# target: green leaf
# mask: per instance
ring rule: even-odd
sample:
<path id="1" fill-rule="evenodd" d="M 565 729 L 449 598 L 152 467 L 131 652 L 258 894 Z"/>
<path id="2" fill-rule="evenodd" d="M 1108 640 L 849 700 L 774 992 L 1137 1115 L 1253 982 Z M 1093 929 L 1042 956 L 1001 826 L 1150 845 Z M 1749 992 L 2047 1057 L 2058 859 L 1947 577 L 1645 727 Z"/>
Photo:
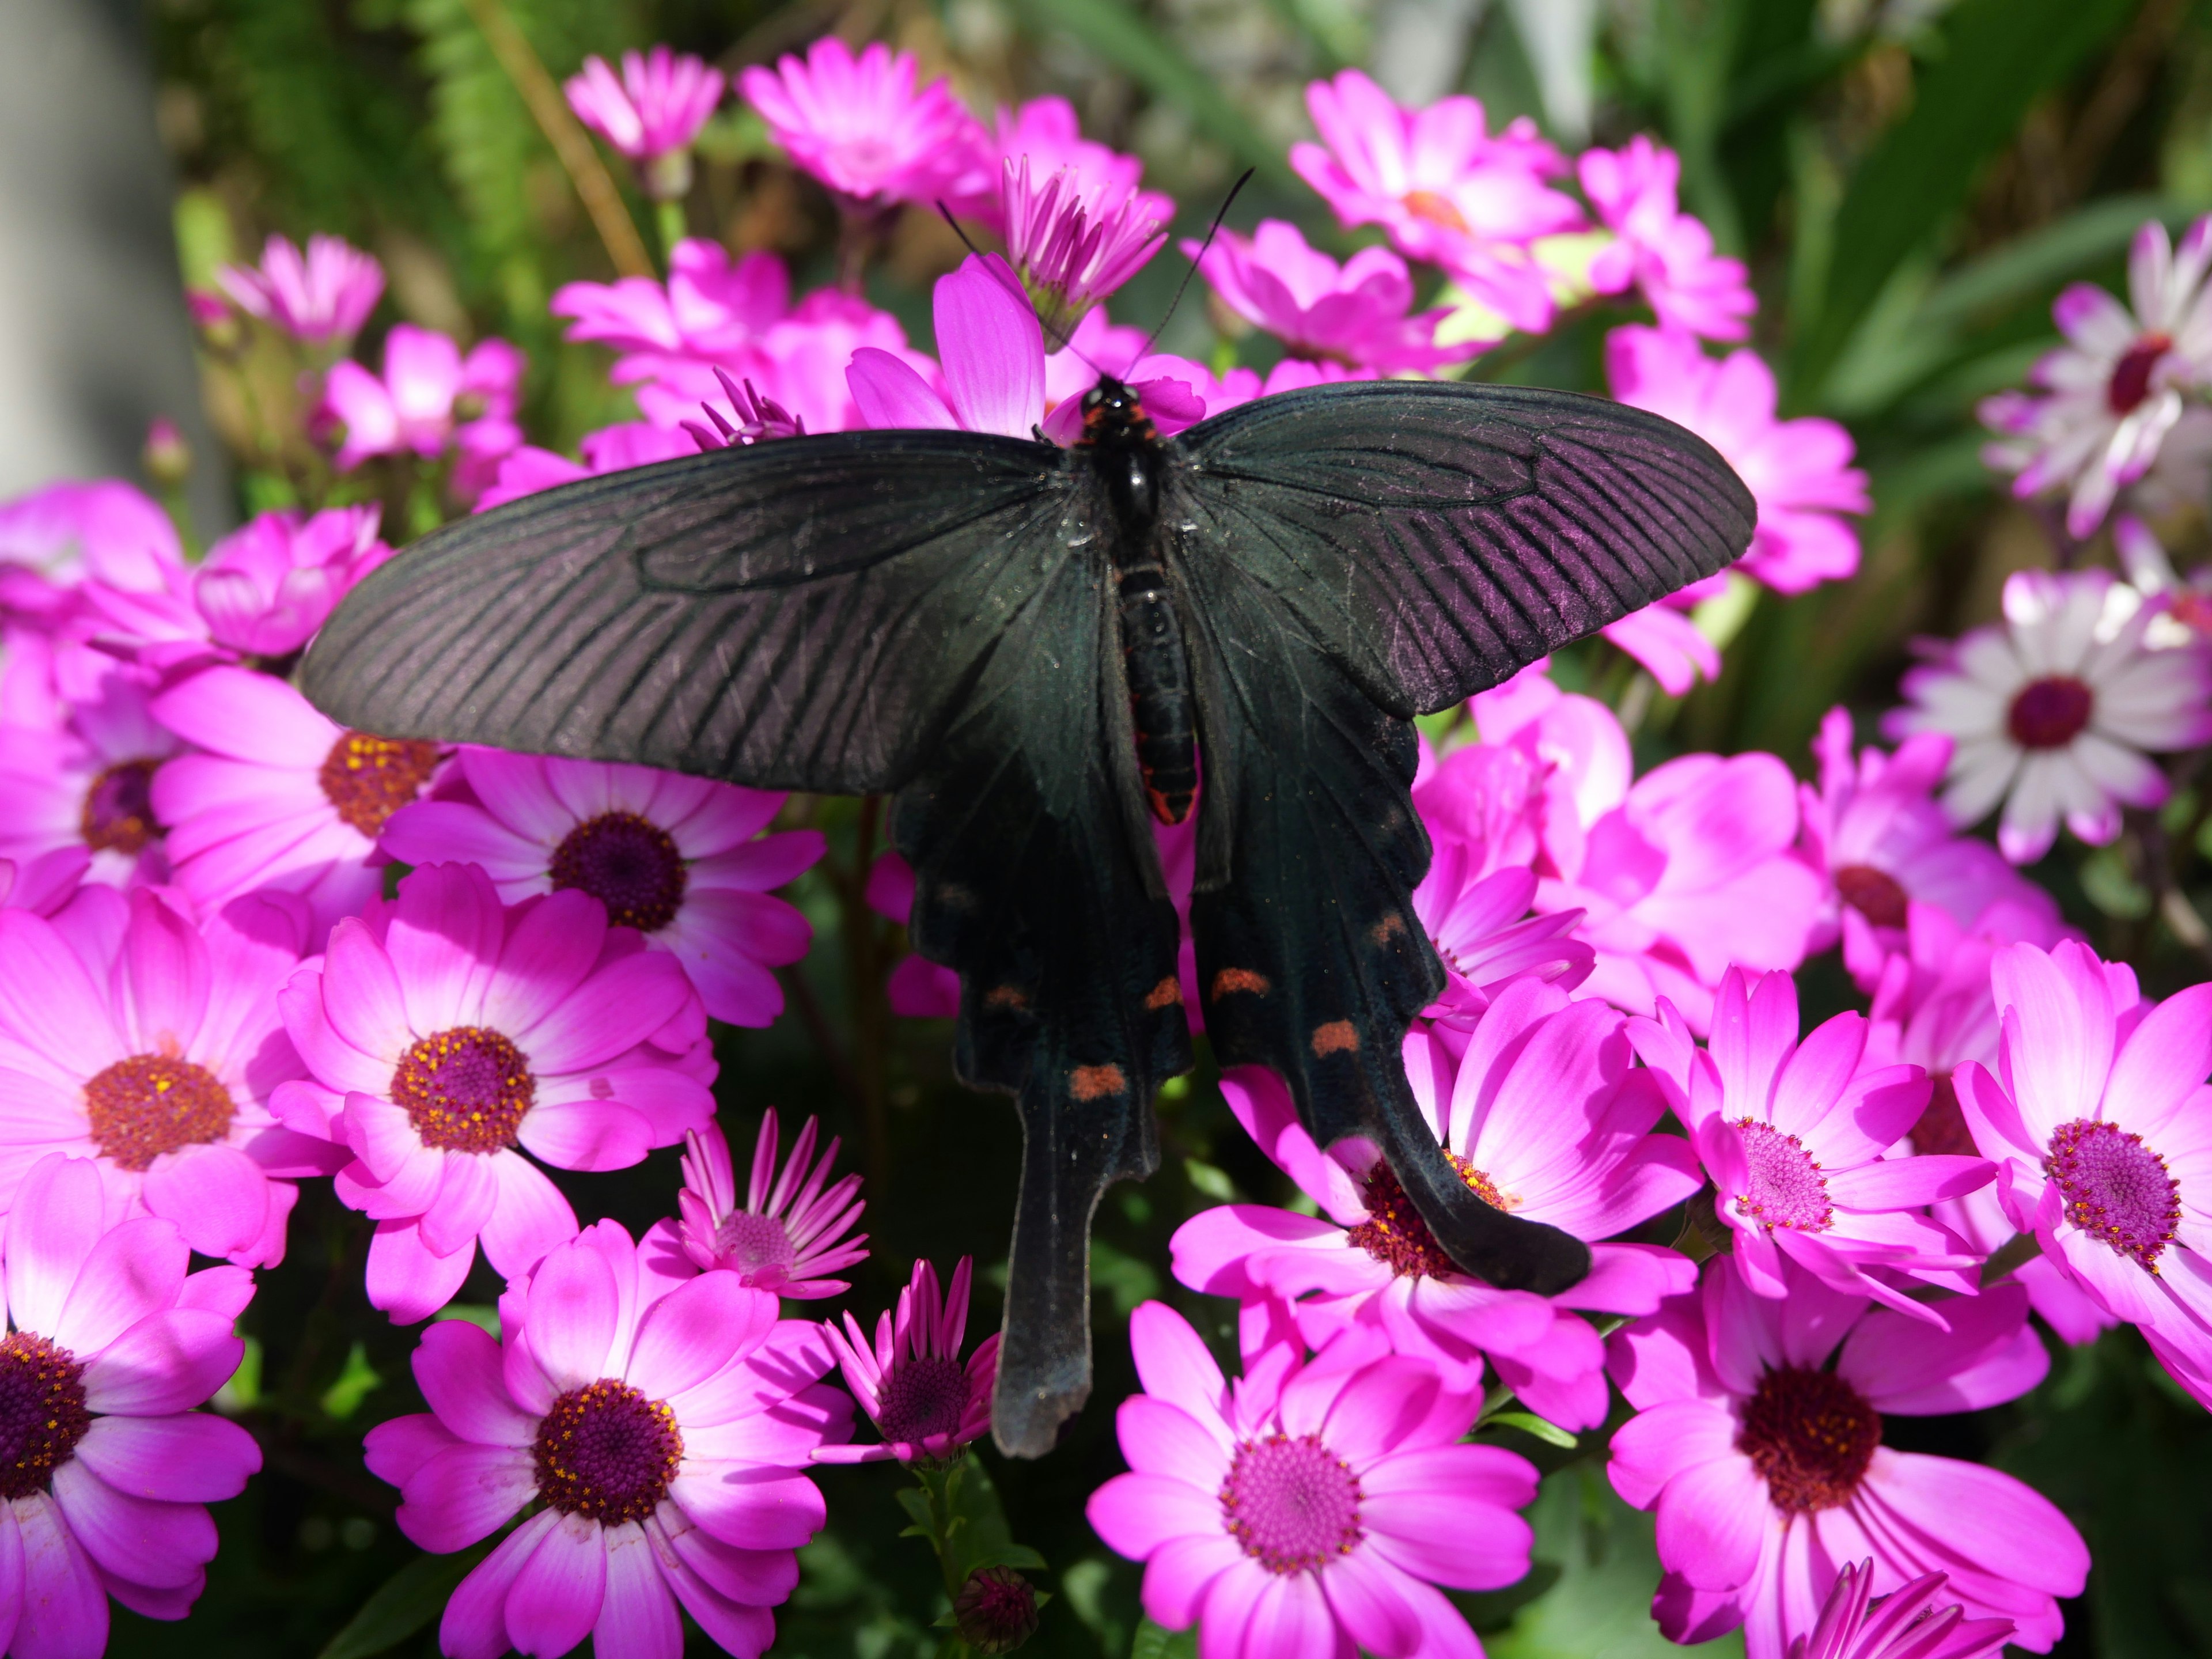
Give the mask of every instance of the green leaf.
<path id="1" fill-rule="evenodd" d="M 495 1540 L 488 1541 L 449 1555 L 418 1555 L 371 1594 L 352 1618 L 320 1650 L 319 1659 L 371 1659 L 416 1633 L 439 1615 L 459 1583 L 490 1550 Z"/>
<path id="2" fill-rule="evenodd" d="M 2140 224 L 2155 217 L 2176 231 L 2196 216 L 2191 204 L 2148 193 L 2108 197 L 2087 204 L 2060 219 L 2012 240 L 1954 271 L 1936 287 L 1919 309 L 1918 320 L 1923 325 L 1951 328 L 1975 313 L 2032 295 L 2126 248 Z"/>
<path id="3" fill-rule="evenodd" d="M 1196 1626 L 1178 1632 L 1169 1632 L 1146 1618 L 1140 1622 L 1130 1650 L 1130 1659 L 1196 1659 Z"/>
<path id="4" fill-rule="evenodd" d="M 979 1456 L 971 1451 L 948 1486 L 948 1499 L 952 1516 L 951 1540 L 953 1579 L 963 1583 L 975 1571 L 985 1566 L 1004 1566 L 1024 1571 L 1042 1571 L 1048 1565 L 1036 1552 L 1013 1541 L 994 1483 Z"/>
<path id="5" fill-rule="evenodd" d="M 1573 1432 L 1532 1413 L 1522 1411 L 1499 1412 L 1486 1419 L 1483 1427 L 1511 1427 L 1562 1449 L 1572 1449 L 1577 1445 L 1577 1437 Z"/>
<path id="6" fill-rule="evenodd" d="M 1120 1318 L 1127 1319 L 1139 1304 L 1158 1296 L 1161 1288 L 1158 1272 L 1146 1260 L 1124 1251 L 1103 1238 L 1094 1237 L 1091 1245 L 1091 1279 L 1093 1289 L 1109 1296 Z"/>
<path id="7" fill-rule="evenodd" d="M 325 1391 L 319 1401 L 323 1411 L 331 1418 L 341 1421 L 351 1417 L 364 1401 L 384 1380 L 369 1363 L 364 1344 L 356 1341 L 351 1346 L 340 1375 Z"/>

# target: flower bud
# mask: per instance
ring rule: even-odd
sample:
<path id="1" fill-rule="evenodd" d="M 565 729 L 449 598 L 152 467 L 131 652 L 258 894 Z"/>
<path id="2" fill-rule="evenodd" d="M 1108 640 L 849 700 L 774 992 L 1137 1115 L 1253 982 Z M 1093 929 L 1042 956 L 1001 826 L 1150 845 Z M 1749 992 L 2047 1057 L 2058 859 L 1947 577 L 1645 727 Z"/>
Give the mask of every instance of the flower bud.
<path id="1" fill-rule="evenodd" d="M 959 1637 L 980 1654 L 994 1656 L 1009 1653 L 1022 1646 L 1036 1630 L 1040 1618 L 1036 1592 L 1021 1573 L 1007 1567 L 981 1567 L 970 1574 L 954 1604 L 953 1612 Z"/>
<path id="2" fill-rule="evenodd" d="M 149 424 L 142 454 L 142 463 L 148 476 L 158 489 L 166 491 L 181 487 L 189 476 L 192 459 L 190 449 L 179 428 L 166 416 L 156 416 Z"/>

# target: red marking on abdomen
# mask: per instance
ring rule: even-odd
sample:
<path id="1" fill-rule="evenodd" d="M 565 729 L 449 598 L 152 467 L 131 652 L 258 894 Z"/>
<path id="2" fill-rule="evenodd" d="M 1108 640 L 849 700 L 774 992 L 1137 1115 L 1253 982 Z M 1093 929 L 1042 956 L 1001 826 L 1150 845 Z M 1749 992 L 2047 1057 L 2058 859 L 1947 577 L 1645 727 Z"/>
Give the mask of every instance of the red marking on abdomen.
<path id="1" fill-rule="evenodd" d="M 1164 793 L 1152 785 L 1150 769 L 1140 766 L 1146 780 L 1146 793 L 1150 810 L 1158 821 L 1170 826 L 1180 824 L 1188 817 L 1194 798 L 1194 793 L 1187 790 Z"/>

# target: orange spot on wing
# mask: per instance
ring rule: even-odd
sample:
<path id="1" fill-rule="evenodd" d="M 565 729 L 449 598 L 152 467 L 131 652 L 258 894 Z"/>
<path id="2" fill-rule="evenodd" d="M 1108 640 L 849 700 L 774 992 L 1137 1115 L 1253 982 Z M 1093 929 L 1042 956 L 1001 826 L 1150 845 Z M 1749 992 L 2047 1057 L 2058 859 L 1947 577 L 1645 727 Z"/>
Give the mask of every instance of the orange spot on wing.
<path id="1" fill-rule="evenodd" d="M 1088 1102 L 1126 1093 L 1127 1086 L 1125 1074 L 1118 1066 L 1108 1064 L 1075 1068 L 1070 1075 L 1070 1092 L 1077 1101 Z"/>
<path id="2" fill-rule="evenodd" d="M 1266 995 L 1271 988 L 1267 978 L 1255 972 L 1243 969 L 1223 969 L 1214 976 L 1209 994 L 1211 999 L 1217 1000 L 1232 992 L 1243 992 L 1259 995 Z"/>
<path id="3" fill-rule="evenodd" d="M 1387 945 L 1392 939 L 1406 933 L 1406 925 L 1401 916 L 1394 913 L 1385 917 L 1370 930 L 1370 940 L 1378 947 Z"/>
<path id="4" fill-rule="evenodd" d="M 987 1009 L 1019 1011 L 1028 1005 L 1029 998 L 1026 993 L 1013 985 L 1002 985 L 988 990 L 984 1000 Z"/>
<path id="5" fill-rule="evenodd" d="M 1356 1052 L 1359 1046 L 1358 1034 L 1352 1023 L 1346 1019 L 1325 1023 L 1316 1028 L 1311 1039 L 1311 1049 L 1317 1059 L 1332 1054 Z"/>
<path id="6" fill-rule="evenodd" d="M 1170 975 L 1160 981 L 1146 996 L 1145 1004 L 1147 1009 L 1156 1011 L 1179 1005 L 1182 1000 L 1179 980 Z"/>

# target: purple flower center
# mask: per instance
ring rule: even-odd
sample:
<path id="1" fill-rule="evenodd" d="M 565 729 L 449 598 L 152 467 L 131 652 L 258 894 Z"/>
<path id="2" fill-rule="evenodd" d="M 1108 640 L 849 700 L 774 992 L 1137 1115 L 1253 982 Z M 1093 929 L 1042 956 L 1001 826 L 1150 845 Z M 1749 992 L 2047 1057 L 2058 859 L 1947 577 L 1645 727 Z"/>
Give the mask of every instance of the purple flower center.
<path id="1" fill-rule="evenodd" d="M 1249 1555 L 1271 1572 L 1285 1574 L 1321 1568 L 1334 1557 L 1349 1553 L 1364 1535 L 1358 1522 L 1362 1492 L 1352 1470 L 1314 1434 L 1293 1438 L 1278 1435 L 1240 1443 L 1219 1493 L 1224 1527 Z"/>
<path id="2" fill-rule="evenodd" d="M 2089 724 L 2095 699 L 2090 686 L 2071 676 L 2049 676 L 2027 683 L 2016 694 L 2008 711 L 2007 726 L 2014 741 L 2030 751 L 2063 748 Z"/>
<path id="3" fill-rule="evenodd" d="M 483 1028 L 460 1026 L 416 1040 L 404 1054 L 393 1074 L 390 1097 L 406 1112 L 423 1146 L 433 1149 L 489 1154 L 514 1144 L 518 1125 L 535 1102 L 535 1080 L 520 1050 L 502 1033 Z"/>
<path id="4" fill-rule="evenodd" d="M 134 856 L 163 832 L 150 805 L 150 783 L 157 763 L 150 759 L 126 761 L 107 767 L 94 777 L 86 793 L 81 812 L 80 832 L 84 842 L 94 852 L 112 851 Z"/>
<path id="5" fill-rule="evenodd" d="M 1737 1212 L 1771 1231 L 1779 1226 L 1808 1232 L 1823 1231 L 1830 1225 L 1832 1213 L 1820 1169 L 1796 1137 L 1747 1117 L 1739 1121 L 1748 1166 L 1746 1190 L 1735 1197 Z"/>
<path id="6" fill-rule="evenodd" d="M 533 1448 L 537 1488 L 551 1507 L 562 1514 L 576 1514 L 610 1527 L 642 1520 L 653 1514 L 667 1491 L 684 1456 L 684 1443 L 670 1407 L 616 1379 L 604 1378 L 560 1396 L 541 1421 Z"/>
<path id="7" fill-rule="evenodd" d="M 2148 395 L 2151 377 L 2160 359 L 2171 349 L 2172 342 L 2166 334 L 2154 332 L 2142 336 L 2117 361 L 2108 383 L 2106 399 L 2110 412 L 2117 416 L 2125 416 L 2142 404 Z"/>
<path id="8" fill-rule="evenodd" d="M 435 744 L 420 740 L 390 739 L 349 730 L 332 746 L 318 773 L 320 787 L 339 817 L 368 838 L 375 839 L 393 811 L 415 801 L 435 769 L 439 756 Z"/>
<path id="9" fill-rule="evenodd" d="M 611 923 L 651 933 L 666 926 L 675 917 L 685 895 L 688 872 L 672 837 L 661 827 L 635 813 L 614 811 L 584 821 L 569 832 L 554 853 L 549 872 L 555 890 L 577 889 L 601 900 Z"/>
<path id="10" fill-rule="evenodd" d="M 1436 1241 L 1388 1164 L 1378 1161 L 1366 1178 L 1363 1198 L 1368 1218 L 1348 1230 L 1346 1242 L 1364 1249 L 1400 1276 L 1446 1277 L 1459 1274 L 1459 1267 Z M 1503 1210 L 1509 1207 L 1488 1176 L 1457 1154 L 1446 1150 L 1444 1155 L 1472 1191 L 1492 1207 Z"/>
<path id="11" fill-rule="evenodd" d="M 2067 1219 L 2155 1274 L 2157 1260 L 2173 1237 L 2182 1212 L 2178 1186 L 2163 1158 L 2136 1135 L 2107 1121 L 2076 1120 L 2060 1127 L 2052 1136 L 2043 1166 L 2064 1198 Z"/>
<path id="12" fill-rule="evenodd" d="M 1767 1481 L 1771 1504 L 1786 1514 L 1808 1514 L 1834 1508 L 1850 1500 L 1882 1439 L 1881 1419 L 1869 1402 L 1838 1375 L 1821 1370 L 1785 1367 L 1766 1371 L 1753 1395 L 1743 1403 L 1736 1444 Z"/>
<path id="13" fill-rule="evenodd" d="M 68 1461 L 92 1422 L 82 1381 L 83 1366 L 69 1351 L 28 1332 L 13 1332 L 0 1339 L 0 1500 L 11 1502 L 47 1489 L 55 1469 Z"/>
<path id="14" fill-rule="evenodd" d="M 744 1274 L 746 1285 L 771 1289 L 784 1283 L 797 1258 L 796 1248 L 782 1222 L 775 1216 L 738 1211 L 726 1218 L 715 1231 L 713 1251 L 722 1267 Z"/>
<path id="15" fill-rule="evenodd" d="M 1833 881 L 1840 900 L 1860 913 L 1874 927 L 1903 929 L 1908 923 L 1908 896 L 1899 884 L 1887 872 L 1869 866 L 1856 865 L 1841 867 L 1834 872 Z"/>
<path id="16" fill-rule="evenodd" d="M 158 1156 L 192 1145 L 220 1140 L 227 1135 L 234 1115 L 234 1103 L 222 1083 L 199 1065 L 167 1055 L 138 1054 L 114 1063 L 94 1076 L 84 1086 L 91 1136 L 100 1153 L 122 1169 L 143 1172 Z"/>
<path id="17" fill-rule="evenodd" d="M 964 1370 L 955 1359 L 940 1356 L 913 1356 L 898 1361 L 884 1376 L 878 1392 L 877 1419 L 879 1431 L 886 1441 L 919 1444 L 933 1437 L 953 1434 L 958 1428 L 967 1404 L 968 1385 Z"/>

